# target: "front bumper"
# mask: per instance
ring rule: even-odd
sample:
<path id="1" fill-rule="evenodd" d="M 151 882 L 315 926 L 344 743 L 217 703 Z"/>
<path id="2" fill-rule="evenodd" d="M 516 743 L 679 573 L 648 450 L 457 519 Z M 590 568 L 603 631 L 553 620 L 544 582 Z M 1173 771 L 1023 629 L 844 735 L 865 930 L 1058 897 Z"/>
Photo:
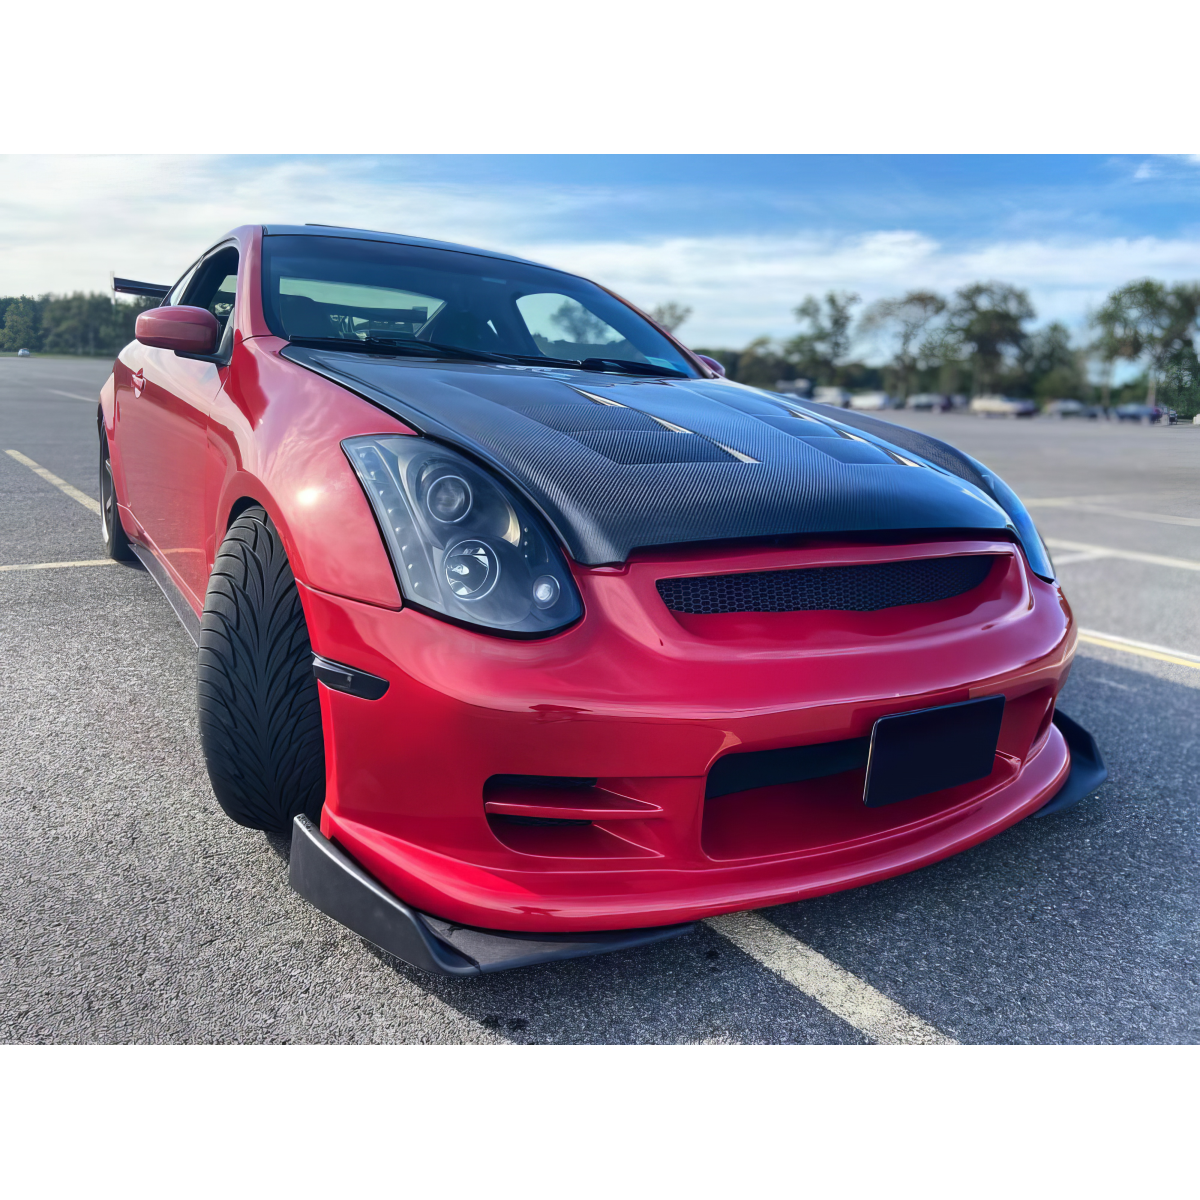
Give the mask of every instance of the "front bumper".
<path id="1" fill-rule="evenodd" d="M 683 618 L 666 611 L 653 588 L 656 577 L 689 569 L 682 553 L 579 573 L 586 615 L 571 631 L 540 641 L 512 641 L 459 628 L 412 610 L 389 610 L 300 587 L 315 652 L 389 682 L 383 697 L 373 700 L 321 686 L 328 779 L 321 831 L 383 888 L 411 908 L 463 926 L 528 934 L 658 929 L 725 912 L 802 899 L 878 880 L 936 861 L 983 841 L 1046 805 L 1068 777 L 1071 754 L 1051 716 L 1075 647 L 1069 611 L 1058 589 L 1031 576 L 1015 546 L 1001 542 L 981 547 L 999 557 L 987 584 L 967 597 L 870 613 L 792 613 Z M 824 780 L 705 798 L 707 772 L 723 754 L 861 739 L 880 716 L 1001 693 L 1007 701 L 995 769 L 986 780 L 884 809 L 865 809 L 853 770 Z M 921 546 L 786 551 L 739 551 L 700 560 L 705 571 L 749 570 L 832 561 L 948 552 L 946 543 Z M 548 805 L 516 786 L 496 791 L 495 780 L 537 775 L 596 781 L 573 796 L 556 795 Z"/>
<path id="2" fill-rule="evenodd" d="M 392 895 L 302 815 L 295 817 L 291 847 L 289 877 L 291 886 L 314 906 L 385 951 L 427 973 L 453 977 L 465 977 L 645 946 L 679 936 L 695 928 L 692 923 L 659 927 L 579 933 L 521 933 L 465 927 L 414 910 Z M 1108 775 L 1093 738 L 1068 717 L 1056 711 L 1053 722 L 1063 733 L 1073 752 L 1069 774 L 1052 799 L 1032 815 L 1040 817 L 1070 808 L 1101 784 Z"/>

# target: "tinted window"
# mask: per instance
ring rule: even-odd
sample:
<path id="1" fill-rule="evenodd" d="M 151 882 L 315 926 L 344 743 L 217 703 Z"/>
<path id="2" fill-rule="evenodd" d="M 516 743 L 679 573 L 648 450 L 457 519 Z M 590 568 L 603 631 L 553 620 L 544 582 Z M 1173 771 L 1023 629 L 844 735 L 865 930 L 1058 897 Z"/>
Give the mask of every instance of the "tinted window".
<path id="1" fill-rule="evenodd" d="M 238 252 L 235 248 L 229 247 L 215 253 L 200 264 L 183 294 L 183 304 L 207 309 L 216 317 L 223 334 L 233 309 L 235 299 L 238 265 Z"/>
<path id="2" fill-rule="evenodd" d="M 653 325 L 593 283 L 550 269 L 463 252 L 325 236 L 272 235 L 264 238 L 264 304 L 271 330 L 287 339 L 337 339 L 365 346 L 428 343 L 526 361 L 555 360 L 577 365 L 584 360 L 604 360 L 645 370 L 696 375 L 695 369 Z"/>

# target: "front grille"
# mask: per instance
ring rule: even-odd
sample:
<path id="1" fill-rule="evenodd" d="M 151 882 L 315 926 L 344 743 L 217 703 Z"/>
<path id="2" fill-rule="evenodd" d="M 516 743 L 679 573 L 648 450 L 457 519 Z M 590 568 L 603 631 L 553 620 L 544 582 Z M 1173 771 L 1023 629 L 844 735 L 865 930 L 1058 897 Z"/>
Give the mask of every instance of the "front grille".
<path id="1" fill-rule="evenodd" d="M 666 606 L 673 611 L 689 614 L 831 610 L 863 612 L 942 600 L 960 595 L 982 584 L 995 560 L 993 555 L 968 555 L 881 563 L 795 569 L 658 580 L 656 586 Z"/>

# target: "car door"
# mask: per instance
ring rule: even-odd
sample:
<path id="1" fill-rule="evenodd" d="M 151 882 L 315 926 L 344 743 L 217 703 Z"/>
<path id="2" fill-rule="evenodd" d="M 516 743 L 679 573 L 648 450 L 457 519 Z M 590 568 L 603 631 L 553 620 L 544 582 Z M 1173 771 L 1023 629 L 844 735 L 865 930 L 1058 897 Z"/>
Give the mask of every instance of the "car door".
<path id="1" fill-rule="evenodd" d="M 208 574 L 204 501 L 208 417 L 221 389 L 233 333 L 232 322 L 238 266 L 238 248 L 228 244 L 208 254 L 168 297 L 168 302 L 204 308 L 213 313 L 222 329 L 216 356 L 195 356 L 139 345 L 130 391 L 122 400 L 120 437 L 126 466 L 127 492 L 131 510 L 155 551 L 198 610 L 202 605 Z"/>

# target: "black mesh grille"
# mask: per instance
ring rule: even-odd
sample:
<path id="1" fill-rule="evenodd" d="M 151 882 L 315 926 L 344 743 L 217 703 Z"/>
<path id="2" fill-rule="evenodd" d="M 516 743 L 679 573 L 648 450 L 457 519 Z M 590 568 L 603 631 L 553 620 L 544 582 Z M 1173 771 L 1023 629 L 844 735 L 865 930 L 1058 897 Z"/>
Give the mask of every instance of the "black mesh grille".
<path id="1" fill-rule="evenodd" d="M 942 600 L 965 593 L 983 582 L 995 559 L 990 555 L 970 555 L 884 563 L 757 572 L 659 580 L 656 585 L 665 604 L 673 611 L 691 614 L 746 612 L 782 612 L 820 610 L 867 611 Z"/>

